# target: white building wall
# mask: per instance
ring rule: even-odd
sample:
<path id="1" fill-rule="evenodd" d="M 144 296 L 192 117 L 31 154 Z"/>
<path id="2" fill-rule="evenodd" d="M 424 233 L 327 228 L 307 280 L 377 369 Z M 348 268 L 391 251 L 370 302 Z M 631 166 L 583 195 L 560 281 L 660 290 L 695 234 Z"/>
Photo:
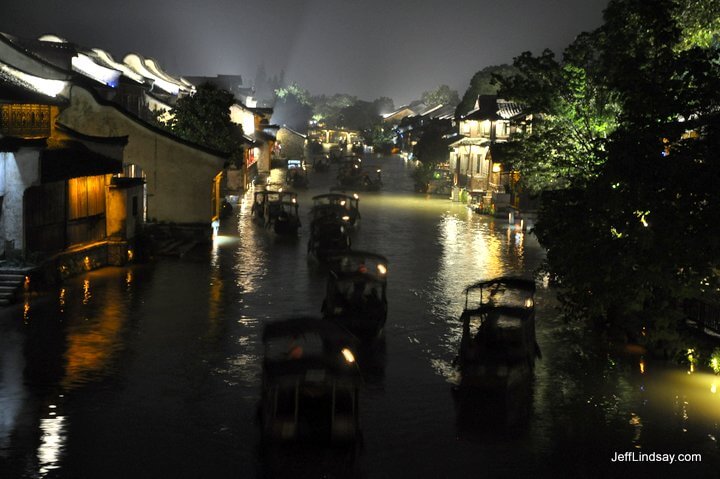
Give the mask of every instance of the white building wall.
<path id="1" fill-rule="evenodd" d="M 64 109 L 57 120 L 82 133 L 97 136 L 129 136 L 123 160 L 124 165 L 135 164 L 146 173 L 148 221 L 188 224 L 194 223 L 209 224 L 214 214 L 212 207 L 212 190 L 214 177 L 222 171 L 226 159 L 185 144 L 163 134 L 159 133 L 112 107 L 98 104 L 90 92 L 78 87 L 72 87 L 71 107 Z"/>
<path id="2" fill-rule="evenodd" d="M 39 151 L 34 149 L 23 149 L 18 152 L 0 152 L 0 159 L 2 174 L 2 189 L 3 193 L 2 214 L 0 218 L 0 233 L 2 237 L 2 247 L 4 252 L 5 242 L 10 242 L 13 249 L 23 249 L 24 245 L 23 201 L 25 189 L 39 182 Z"/>

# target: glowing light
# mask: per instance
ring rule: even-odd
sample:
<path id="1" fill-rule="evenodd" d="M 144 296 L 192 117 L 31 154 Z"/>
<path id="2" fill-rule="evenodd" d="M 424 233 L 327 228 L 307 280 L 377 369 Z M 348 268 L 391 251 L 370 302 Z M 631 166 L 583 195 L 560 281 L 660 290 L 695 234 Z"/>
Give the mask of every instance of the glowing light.
<path id="1" fill-rule="evenodd" d="M 86 279 L 83 284 L 83 304 L 86 305 L 88 304 L 92 296 L 90 290 L 90 281 Z"/>
<path id="2" fill-rule="evenodd" d="M 25 290 L 28 290 L 30 286 L 30 278 L 29 276 L 25 276 L 24 282 L 24 286 L 23 284 Z"/>
<path id="3" fill-rule="evenodd" d="M 709 364 L 711 368 L 715 374 L 719 374 L 720 372 L 720 348 L 715 348 L 712 352 L 710 358 Z"/>
<path id="4" fill-rule="evenodd" d="M 352 352 L 347 348 L 343 348 L 341 352 L 344 357 L 345 361 L 348 363 L 353 363 L 355 362 L 355 358 Z"/>
<path id="5" fill-rule="evenodd" d="M 37 455 L 40 477 L 45 477 L 51 471 L 58 468 L 62 451 L 63 451 L 66 437 L 65 432 L 65 418 L 61 416 L 41 419 L 40 423 L 41 435 L 41 442 L 37 451 Z"/>
<path id="6" fill-rule="evenodd" d="M 359 197 L 357 193 L 354 193 L 353 196 L 356 200 L 360 198 Z"/>
<path id="7" fill-rule="evenodd" d="M 378 264 L 377 266 L 378 272 L 382 275 L 383 275 L 387 274 L 387 270 L 386 266 L 382 264 Z"/>
<path id="8" fill-rule="evenodd" d="M 497 163 L 493 164 L 492 172 L 494 173 L 498 173 L 502 171 L 502 169 L 501 164 Z"/>
<path id="9" fill-rule="evenodd" d="M 646 218 L 650 213 L 650 211 L 635 211 L 634 213 L 639 219 L 641 223 L 644 227 L 648 227 L 649 225 L 646 219 Z"/>
<path id="10" fill-rule="evenodd" d="M 85 268 L 89 270 L 91 267 L 91 262 L 89 257 L 87 255 L 83 260 Z"/>
<path id="11" fill-rule="evenodd" d="M 132 261 L 134 256 L 134 253 L 132 249 L 128 249 L 127 254 L 128 261 Z"/>
<path id="12" fill-rule="evenodd" d="M 0 64 L 0 71 L 1 71 L 19 80 L 33 89 L 48 96 L 55 97 L 63 91 L 67 87 L 67 82 L 60 80 L 47 79 L 28 74 L 4 64 Z"/>
<path id="13" fill-rule="evenodd" d="M 97 64 L 91 58 L 84 54 L 80 53 L 71 60 L 73 70 L 77 71 L 99 82 L 112 87 L 117 87 L 119 79 L 122 73 L 117 70 L 108 68 Z"/>
<path id="14" fill-rule="evenodd" d="M 296 198 L 294 198 L 290 201 L 293 203 L 297 203 L 297 202 Z"/>
<path id="15" fill-rule="evenodd" d="M 58 299 L 61 313 L 64 312 L 64 309 L 66 301 L 66 290 L 65 288 L 61 288 L 59 293 L 59 297 Z"/>
<path id="16" fill-rule="evenodd" d="M 24 323 L 28 323 L 30 319 L 30 305 L 29 301 L 26 300 L 24 304 L 23 313 L 23 321 Z"/>
<path id="17" fill-rule="evenodd" d="M 346 202 L 345 200 L 342 200 L 340 203 L 341 206 L 345 206 Z"/>
<path id="18" fill-rule="evenodd" d="M 695 364 L 696 366 L 698 360 L 696 356 L 695 355 L 695 349 L 691 348 L 687 350 L 686 356 L 689 363 L 689 369 L 688 374 L 691 374 L 695 372 Z"/>
<path id="19" fill-rule="evenodd" d="M 643 374 L 645 373 L 645 363 L 644 359 L 641 358 L 639 363 L 640 373 Z"/>
<path id="20" fill-rule="evenodd" d="M 717 388 L 716 383 L 713 383 L 710 389 L 712 394 L 716 394 L 717 390 Z"/>
<path id="21" fill-rule="evenodd" d="M 342 220 L 347 221 L 351 220 L 350 219 L 350 217 L 348 216 L 344 216 L 343 215 Z"/>
<path id="22" fill-rule="evenodd" d="M 381 169 L 377 169 L 376 171 L 377 173 L 381 173 Z"/>
<path id="23" fill-rule="evenodd" d="M 534 306 L 534 302 L 532 298 L 526 298 L 524 304 L 525 307 L 527 308 L 531 308 Z"/>

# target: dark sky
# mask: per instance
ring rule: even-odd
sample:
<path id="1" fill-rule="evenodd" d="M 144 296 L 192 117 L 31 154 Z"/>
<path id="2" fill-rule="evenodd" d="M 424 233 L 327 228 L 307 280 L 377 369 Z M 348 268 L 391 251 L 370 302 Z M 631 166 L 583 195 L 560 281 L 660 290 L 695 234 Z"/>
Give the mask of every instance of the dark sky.
<path id="1" fill-rule="evenodd" d="M 446 83 L 462 95 L 474 73 L 486 66 L 511 62 L 513 57 L 528 49 L 536 53 L 547 47 L 559 53 L 578 33 L 599 27 L 607 0 L 188 0 L 8 0 L 0 9 L 0 31 L 32 39 L 44 33 L 54 33 L 78 44 L 108 50 L 118 61 L 131 50 L 156 59 L 165 70 L 174 75 L 242 74 L 246 85 L 251 84 L 259 65 L 264 64 L 269 75 L 285 70 L 285 80 L 295 81 L 315 94 L 349 93 L 368 100 L 388 95 L 399 105 L 420 97 L 422 92 Z"/>

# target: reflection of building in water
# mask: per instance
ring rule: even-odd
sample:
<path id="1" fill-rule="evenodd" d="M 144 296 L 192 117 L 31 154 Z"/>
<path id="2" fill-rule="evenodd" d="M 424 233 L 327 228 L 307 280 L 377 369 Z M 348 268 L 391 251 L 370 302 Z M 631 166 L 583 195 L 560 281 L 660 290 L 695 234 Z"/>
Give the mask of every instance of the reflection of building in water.
<path id="1" fill-rule="evenodd" d="M 81 305 L 76 306 L 81 310 L 75 313 L 84 317 L 85 321 L 73 323 L 67 333 L 67 347 L 65 351 L 65 374 L 61 383 L 66 388 L 71 388 L 87 381 L 94 375 L 100 373 L 107 368 L 121 346 L 120 336 L 126 319 L 121 306 L 115 302 L 120 302 L 118 297 L 114 297 L 115 301 L 105 298 L 104 308 L 96 310 L 92 308 L 94 304 L 91 283 L 87 278 L 83 283 Z M 118 283 L 118 289 L 122 289 L 124 295 L 124 284 Z"/>

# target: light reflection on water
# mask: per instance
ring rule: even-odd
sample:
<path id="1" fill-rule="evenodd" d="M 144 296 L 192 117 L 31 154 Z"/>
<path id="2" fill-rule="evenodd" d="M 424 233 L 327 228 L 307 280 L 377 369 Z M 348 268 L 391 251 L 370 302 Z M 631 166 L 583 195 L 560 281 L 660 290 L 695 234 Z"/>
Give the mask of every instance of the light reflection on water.
<path id="1" fill-rule="evenodd" d="M 64 416 L 52 415 L 50 417 L 41 419 L 40 423 L 41 437 L 41 441 L 37 453 L 40 478 L 45 477 L 52 471 L 59 468 L 61 456 L 65 446 L 66 436 L 66 419 Z"/>
<path id="2" fill-rule="evenodd" d="M 105 477 L 110 470 L 118 477 L 254 477 L 258 436 L 253 420 L 259 394 L 262 352 L 259 339 L 265 322 L 297 314 L 318 315 L 326 287 L 324 271 L 305 261 L 311 196 L 325 192 L 335 179 L 332 171 L 325 175 L 310 173 L 311 190 L 298 192 L 303 225 L 297 240 L 280 240 L 251 221 L 252 194 L 244 196 L 212 245 L 183 259 L 166 259 L 146 267 L 110 268 L 73 279 L 47 298 L 24 304 L 0 317 L 0 354 L 0 426 L 0 445 L 0 455 L 8 456 L 25 471 L 28 452 L 37 457 L 36 472 L 58 466 L 65 477 Z M 381 166 L 388 191 L 361 195 L 362 224 L 353 239 L 353 247 L 382 253 L 389 258 L 389 311 L 385 342 L 361 355 L 369 371 L 360 404 L 366 446 L 360 459 L 365 477 L 405 477 L 410 470 L 418 477 L 462 477 L 481 468 L 491 476 L 515 477 L 524 471 L 538 477 L 594 477 L 608 474 L 610 452 L 634 449 L 663 452 L 703 452 L 705 464 L 719 465 L 716 439 L 720 420 L 716 377 L 659 365 L 641 358 L 618 355 L 578 341 L 571 328 L 555 318 L 553 292 L 539 282 L 537 296 L 538 340 L 544 356 L 536 365 L 528 403 L 516 401 L 529 417 L 516 435 L 506 436 L 503 424 L 477 427 L 470 436 L 461 426 L 450 389 L 457 376 L 451 364 L 459 346 L 464 287 L 479 280 L 510 274 L 531 276 L 545 255 L 533 235 L 498 220 L 480 216 L 448 200 L 413 195 L 406 165 L 390 160 Z M 49 416 L 45 406 L 59 389 L 67 393 L 61 415 Z M 19 431 L 24 427 L 48 432 L 48 440 Z M 109 441 L 116 445 L 109 465 L 103 461 Z M 157 446 L 162 444 L 163 464 L 157 464 Z"/>

